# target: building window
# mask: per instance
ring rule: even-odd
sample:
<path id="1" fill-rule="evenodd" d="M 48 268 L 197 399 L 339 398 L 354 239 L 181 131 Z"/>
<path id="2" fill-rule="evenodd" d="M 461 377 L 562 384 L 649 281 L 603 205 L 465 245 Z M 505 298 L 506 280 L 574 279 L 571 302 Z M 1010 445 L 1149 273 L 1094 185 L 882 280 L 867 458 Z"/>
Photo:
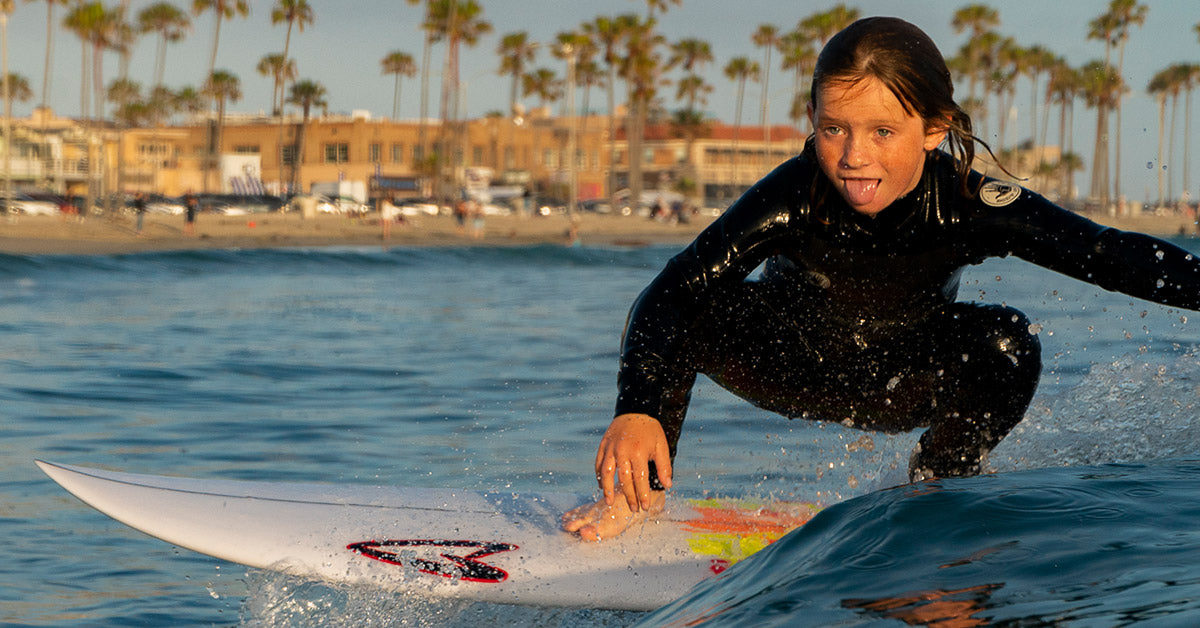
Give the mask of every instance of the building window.
<path id="1" fill-rule="evenodd" d="M 504 169 L 508 170 L 515 169 L 516 166 L 515 161 L 515 149 L 511 146 L 506 146 L 503 151 Z"/>
<path id="2" fill-rule="evenodd" d="M 479 145 L 474 145 L 472 148 L 472 165 L 477 166 L 483 165 L 484 159 L 484 147 Z"/>
<path id="3" fill-rule="evenodd" d="M 294 165 L 296 162 L 296 148 L 294 144 L 288 144 L 281 147 L 281 163 L 284 165 Z"/>
<path id="4" fill-rule="evenodd" d="M 391 146 L 391 162 L 397 164 L 402 163 L 403 159 L 403 144 L 397 143 L 393 143 Z"/>
<path id="5" fill-rule="evenodd" d="M 381 156 L 382 146 L 378 143 L 373 143 L 369 145 L 369 162 L 374 163 L 381 163 Z"/>
<path id="6" fill-rule="evenodd" d="M 423 160 L 423 151 L 421 145 L 414 145 L 412 149 L 412 160 L 414 164 L 420 164 Z"/>
<path id="7" fill-rule="evenodd" d="M 349 148 L 347 143 L 332 143 L 324 145 L 324 163 L 347 163 L 349 160 Z"/>
<path id="8" fill-rule="evenodd" d="M 260 145 L 235 145 L 234 149 L 234 153 L 239 154 L 260 154 Z"/>

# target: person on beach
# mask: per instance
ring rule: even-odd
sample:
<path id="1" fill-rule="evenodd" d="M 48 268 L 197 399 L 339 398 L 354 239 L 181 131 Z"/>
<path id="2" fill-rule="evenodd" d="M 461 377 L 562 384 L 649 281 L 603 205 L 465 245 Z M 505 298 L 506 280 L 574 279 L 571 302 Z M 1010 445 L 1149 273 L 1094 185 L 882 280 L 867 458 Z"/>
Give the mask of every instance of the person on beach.
<path id="1" fill-rule="evenodd" d="M 184 200 L 185 208 L 185 223 L 184 234 L 190 236 L 194 235 L 195 223 L 196 215 L 198 211 L 198 200 L 193 192 L 189 191 L 185 194 Z"/>
<path id="2" fill-rule="evenodd" d="M 136 227 L 135 231 L 136 235 L 140 236 L 143 230 L 145 213 L 147 212 L 146 197 L 144 193 L 140 191 L 135 194 L 133 201 L 133 206 L 136 216 Z"/>
<path id="3" fill-rule="evenodd" d="M 1019 186 L 984 176 L 972 169 L 976 141 L 969 117 L 954 100 L 952 78 L 936 45 L 921 29 L 900 19 L 879 17 L 859 20 L 832 38 L 818 56 L 808 108 L 814 131 L 801 152 L 754 185 L 661 271 L 633 304 L 623 337 L 615 416 L 601 440 L 594 467 L 604 497 L 562 515 L 564 529 L 591 541 L 610 537 L 663 506 L 692 386 L 699 372 L 753 404 L 792 418 L 837 421 L 860 429 L 897 432 L 926 428 L 910 458 L 909 480 L 980 474 L 984 457 L 1021 420 L 1035 392 L 1041 369 L 1040 343 L 1025 315 L 1009 306 L 956 301 L 962 267 L 1009 254 L 1104 288 L 1175 307 L 1200 309 L 1200 262 L 1185 250 L 1149 236 L 1102 227 Z M 746 278 L 765 261 L 760 278 Z"/>

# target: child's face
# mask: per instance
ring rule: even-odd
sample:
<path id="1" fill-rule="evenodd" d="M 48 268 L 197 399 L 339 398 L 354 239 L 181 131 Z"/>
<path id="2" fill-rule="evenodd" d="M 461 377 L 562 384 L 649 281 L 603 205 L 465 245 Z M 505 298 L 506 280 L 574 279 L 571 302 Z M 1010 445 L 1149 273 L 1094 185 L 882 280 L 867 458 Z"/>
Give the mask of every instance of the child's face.
<path id="1" fill-rule="evenodd" d="M 918 116 L 907 113 L 899 100 L 883 83 L 871 76 L 855 83 L 833 82 L 818 90 L 815 107 L 810 104 L 809 113 L 815 132 L 815 147 L 820 167 L 849 205 L 858 212 L 873 216 L 916 187 L 922 174 L 925 152 L 936 148 L 945 136 L 945 128 L 926 130 L 924 121 Z"/>

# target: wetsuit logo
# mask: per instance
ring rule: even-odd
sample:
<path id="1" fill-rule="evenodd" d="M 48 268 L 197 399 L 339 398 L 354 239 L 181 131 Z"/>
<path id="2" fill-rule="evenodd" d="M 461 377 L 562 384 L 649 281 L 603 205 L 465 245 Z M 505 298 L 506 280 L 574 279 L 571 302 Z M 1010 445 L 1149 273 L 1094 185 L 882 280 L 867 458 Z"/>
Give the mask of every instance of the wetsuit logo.
<path id="1" fill-rule="evenodd" d="M 1008 183 L 997 181 L 988 181 L 981 189 L 979 193 L 980 199 L 987 205 L 994 207 L 1003 207 L 1008 205 L 1015 201 L 1021 194 L 1021 187 Z"/>

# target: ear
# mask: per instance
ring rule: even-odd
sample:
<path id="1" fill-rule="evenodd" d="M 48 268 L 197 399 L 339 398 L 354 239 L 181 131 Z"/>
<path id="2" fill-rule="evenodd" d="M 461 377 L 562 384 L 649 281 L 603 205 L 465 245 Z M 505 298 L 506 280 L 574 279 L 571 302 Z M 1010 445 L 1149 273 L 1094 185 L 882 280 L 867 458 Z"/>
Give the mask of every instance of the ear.
<path id="1" fill-rule="evenodd" d="M 925 151 L 930 151 L 936 149 L 946 138 L 949 128 L 949 120 L 944 120 L 940 124 L 935 123 L 927 128 L 925 134 L 924 147 Z"/>
<path id="2" fill-rule="evenodd" d="M 810 124 L 811 128 L 816 129 L 815 110 L 813 103 L 810 99 L 806 104 L 806 111 Z"/>

